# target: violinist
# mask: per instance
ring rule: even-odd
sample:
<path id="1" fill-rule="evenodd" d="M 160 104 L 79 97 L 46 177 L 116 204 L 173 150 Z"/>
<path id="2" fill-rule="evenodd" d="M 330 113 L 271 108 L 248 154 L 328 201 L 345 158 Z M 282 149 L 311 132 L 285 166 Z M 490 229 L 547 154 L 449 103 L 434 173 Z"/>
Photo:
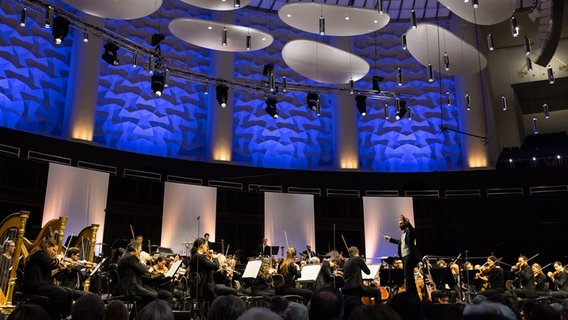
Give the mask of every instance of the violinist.
<path id="1" fill-rule="evenodd" d="M 236 294 L 236 291 L 232 288 L 227 287 L 223 285 L 216 285 L 214 280 L 213 273 L 219 269 L 218 263 L 214 262 L 212 251 L 208 250 L 208 245 L 206 240 L 202 238 L 198 238 L 194 243 L 196 250 L 192 255 L 189 263 L 189 267 L 192 278 L 199 274 L 199 280 L 198 287 L 191 288 L 194 295 L 211 302 L 217 295 Z"/>
<path id="2" fill-rule="evenodd" d="M 301 277 L 301 272 L 298 265 L 294 263 L 295 258 L 297 253 L 295 248 L 291 247 L 286 251 L 286 256 L 280 265 L 279 269 L 279 273 L 283 276 L 284 280 L 284 285 L 276 289 L 276 294 L 281 295 L 298 295 L 303 297 L 306 302 L 312 297 L 313 291 L 306 289 L 296 287 L 295 280 L 296 279 Z"/>
<path id="3" fill-rule="evenodd" d="M 553 297 L 560 298 L 564 298 L 568 297 L 568 274 L 563 267 L 562 263 L 556 260 L 553 264 L 555 271 L 553 272 L 548 272 L 547 275 L 552 281 L 557 289 L 552 291 L 549 294 Z"/>
<path id="4" fill-rule="evenodd" d="M 256 296 L 271 297 L 275 295 L 275 292 L 272 280 L 271 267 L 272 269 L 272 262 L 270 258 L 266 257 L 262 259 L 262 263 L 256 278 L 252 281 L 251 285 L 241 291 L 249 295 Z"/>
<path id="5" fill-rule="evenodd" d="M 57 257 L 57 243 L 52 237 L 41 241 L 39 246 L 33 248 L 25 263 L 23 289 L 24 293 L 45 296 L 49 298 L 49 313 L 52 319 L 59 319 L 64 318 L 70 315 L 72 300 L 72 294 L 69 288 L 56 286 L 52 277 L 52 270 L 61 270 L 67 267 Z"/>
<path id="6" fill-rule="evenodd" d="M 516 284 L 517 288 L 511 289 L 510 292 L 513 296 L 516 296 L 524 298 L 532 297 L 536 297 L 534 278 L 534 273 L 532 267 L 529 266 L 527 257 L 521 254 L 518 258 L 518 262 L 510 269 L 514 274 L 516 280 Z"/>
<path id="7" fill-rule="evenodd" d="M 93 266 L 89 263 L 81 262 L 79 260 L 80 253 L 80 249 L 76 247 L 69 247 L 66 253 L 67 257 L 63 262 L 68 264 L 66 268 L 57 273 L 55 277 L 59 281 L 59 285 L 65 287 L 70 288 L 72 291 L 73 299 L 76 300 L 86 294 L 83 290 L 83 283 L 87 277 L 83 270 L 85 267 L 89 267 Z"/>
<path id="8" fill-rule="evenodd" d="M 485 283 L 480 294 L 488 297 L 504 293 L 505 286 L 504 283 L 504 273 L 502 268 L 497 264 L 498 260 L 495 256 L 492 255 L 487 258 L 487 262 L 480 268 L 480 272 L 476 274 L 476 278 L 484 281 Z"/>
<path id="9" fill-rule="evenodd" d="M 542 270 L 542 267 L 537 263 L 533 263 L 532 265 L 533 275 L 535 286 L 536 294 L 538 295 L 542 295 L 547 289 L 547 280 L 546 276 Z"/>

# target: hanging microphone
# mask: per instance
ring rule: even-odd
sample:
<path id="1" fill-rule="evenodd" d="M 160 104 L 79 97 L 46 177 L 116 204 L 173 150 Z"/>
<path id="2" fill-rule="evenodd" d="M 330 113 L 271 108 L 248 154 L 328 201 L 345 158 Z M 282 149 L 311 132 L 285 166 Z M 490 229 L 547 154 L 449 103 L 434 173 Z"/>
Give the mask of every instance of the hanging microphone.
<path id="1" fill-rule="evenodd" d="M 196 220 L 199 220 L 200 218 L 200 216 L 198 216 Z"/>

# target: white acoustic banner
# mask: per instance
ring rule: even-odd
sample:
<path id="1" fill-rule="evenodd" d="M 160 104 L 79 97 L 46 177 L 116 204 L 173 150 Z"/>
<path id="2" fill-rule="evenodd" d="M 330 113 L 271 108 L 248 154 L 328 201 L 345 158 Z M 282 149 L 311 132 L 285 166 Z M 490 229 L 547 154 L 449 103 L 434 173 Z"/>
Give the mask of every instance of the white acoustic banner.
<path id="1" fill-rule="evenodd" d="M 92 224 L 99 224 L 99 228 L 97 232 L 97 243 L 101 243 L 103 238 L 105 217 L 109 179 L 109 174 L 104 172 L 95 171 L 58 164 L 50 163 L 48 177 L 42 224 L 43 225 L 50 220 L 59 218 L 61 216 L 67 216 L 68 220 L 65 231 L 65 235 L 64 242 L 72 234 L 77 236 L 83 228 L 90 226 Z M 95 247 L 95 255 L 98 255 L 103 249 L 97 244 Z"/>
<path id="2" fill-rule="evenodd" d="M 286 233 L 290 247 L 296 247 L 298 255 L 306 249 L 307 244 L 312 245 L 312 250 L 317 252 L 315 245 L 315 231 L 314 202 L 313 195 L 278 193 L 265 193 L 265 217 L 264 238 L 267 238 L 269 246 L 277 246 L 286 247 Z M 260 243 L 262 239 L 258 239 Z"/>
<path id="3" fill-rule="evenodd" d="M 165 182 L 161 240 L 161 246 L 171 248 L 174 252 L 185 255 L 189 255 L 189 250 L 194 240 L 198 237 L 202 237 L 206 233 L 210 234 L 209 242 L 215 242 L 216 210 L 216 201 L 217 189 L 212 187 L 208 187 L 176 183 Z"/>
<path id="4" fill-rule="evenodd" d="M 411 197 L 363 197 L 364 222 L 365 240 L 365 254 L 366 258 L 373 258 L 397 255 L 397 245 L 389 242 L 383 238 L 387 235 L 400 240 L 401 232 L 398 225 L 398 221 L 401 214 L 405 215 L 411 222 L 414 227 L 414 219 L 413 202 Z M 381 262 L 380 260 L 367 260 L 367 263 L 377 264 Z"/>

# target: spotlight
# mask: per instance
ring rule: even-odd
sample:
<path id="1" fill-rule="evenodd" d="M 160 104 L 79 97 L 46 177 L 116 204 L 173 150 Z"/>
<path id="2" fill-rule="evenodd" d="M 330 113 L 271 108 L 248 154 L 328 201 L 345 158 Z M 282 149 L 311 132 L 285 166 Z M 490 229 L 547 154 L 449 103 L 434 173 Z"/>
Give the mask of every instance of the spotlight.
<path id="1" fill-rule="evenodd" d="M 277 117 L 278 119 L 278 114 L 277 110 L 276 105 L 278 101 L 274 98 L 268 97 L 265 102 L 266 104 L 265 111 L 271 116 L 276 119 Z"/>
<path id="2" fill-rule="evenodd" d="M 154 73 L 155 65 L 155 60 L 154 55 L 150 55 L 149 60 L 149 66 L 148 70 L 149 74 L 153 74 Z"/>
<path id="3" fill-rule="evenodd" d="M 379 86 L 379 83 L 383 81 L 384 79 L 383 77 L 377 76 L 373 76 L 372 79 L 372 90 L 375 91 L 376 94 L 378 94 L 382 91 L 381 90 Z"/>
<path id="4" fill-rule="evenodd" d="M 227 35 L 227 30 L 224 26 L 222 34 L 222 40 L 221 45 L 223 46 L 227 46 L 227 41 L 228 33 Z"/>
<path id="5" fill-rule="evenodd" d="M 388 120 L 389 118 L 389 110 L 388 105 L 389 104 L 385 103 L 384 110 L 384 114 L 385 120 Z"/>
<path id="6" fill-rule="evenodd" d="M 136 68 L 138 65 L 138 53 L 136 52 L 133 53 L 132 67 Z"/>
<path id="7" fill-rule="evenodd" d="M 151 38 L 151 44 L 152 46 L 156 46 L 160 44 L 161 41 L 165 39 L 165 35 L 161 33 L 155 33 L 157 34 L 153 34 Z"/>
<path id="8" fill-rule="evenodd" d="M 249 51 L 251 50 L 251 38 L 250 34 L 247 34 L 246 39 L 246 50 Z"/>
<path id="9" fill-rule="evenodd" d="M 209 84 L 207 83 L 206 82 L 204 90 L 204 94 L 207 95 L 209 94 Z"/>
<path id="10" fill-rule="evenodd" d="M 351 79 L 349 80 L 350 90 L 350 94 L 353 95 L 354 93 L 354 83 L 353 79 Z"/>
<path id="11" fill-rule="evenodd" d="M 405 50 L 407 49 L 407 41 L 406 34 L 402 34 L 401 39 L 401 41 L 402 49 Z"/>
<path id="12" fill-rule="evenodd" d="M 23 6 L 20 19 L 20 24 L 18 24 L 22 27 L 24 27 L 26 26 L 27 14 L 27 8 Z"/>
<path id="13" fill-rule="evenodd" d="M 154 96 L 159 97 L 162 95 L 165 86 L 164 83 L 164 76 L 160 74 L 153 74 L 151 78 L 151 88 L 154 94 Z"/>
<path id="14" fill-rule="evenodd" d="M 446 102 L 448 106 L 451 106 L 452 101 L 451 100 L 451 93 L 448 91 L 447 90 L 445 94 L 446 98 Z"/>
<path id="15" fill-rule="evenodd" d="M 267 77 L 273 72 L 274 68 L 274 64 L 270 63 L 264 65 L 263 71 L 262 75 Z"/>
<path id="16" fill-rule="evenodd" d="M 321 36 L 325 35 L 325 19 L 322 14 L 319 19 L 319 32 Z"/>
<path id="17" fill-rule="evenodd" d="M 357 109 L 362 116 L 365 116 L 366 114 L 366 98 L 368 97 L 361 95 L 357 95 L 355 98 L 356 105 Z"/>
<path id="18" fill-rule="evenodd" d="M 427 69 L 428 78 L 428 82 L 432 83 L 433 81 L 434 83 L 434 78 L 432 65 L 429 62 Z"/>
<path id="19" fill-rule="evenodd" d="M 553 70 L 551 66 L 550 65 L 547 67 L 547 71 L 549 84 L 554 84 L 555 82 L 555 80 Z"/>
<path id="20" fill-rule="evenodd" d="M 528 57 L 526 57 L 526 61 L 527 69 L 528 71 L 532 71 L 533 69 L 532 60 Z"/>
<path id="21" fill-rule="evenodd" d="M 411 13 L 411 18 L 410 16 L 411 23 L 411 27 L 412 29 L 416 29 L 417 27 L 416 13 L 415 10 L 412 10 Z"/>
<path id="22" fill-rule="evenodd" d="M 512 16 L 510 21 L 511 27 L 512 36 L 514 37 L 518 37 L 519 33 L 519 27 L 516 18 L 513 16 Z"/>
<path id="23" fill-rule="evenodd" d="M 117 52 L 119 48 L 117 45 L 111 42 L 108 42 L 104 47 L 105 51 L 102 56 L 102 59 L 106 62 L 112 65 L 116 66 L 120 63 L 117 57 Z"/>
<path id="24" fill-rule="evenodd" d="M 494 51 L 494 42 L 492 34 L 488 34 L 487 36 L 487 40 L 488 50 L 490 51 Z"/>
<path id="25" fill-rule="evenodd" d="M 502 96 L 501 99 L 501 105 L 502 111 L 506 111 L 507 109 L 507 101 L 505 96 Z"/>
<path id="26" fill-rule="evenodd" d="M 89 33 L 85 31 L 84 30 L 83 41 L 84 43 L 88 43 L 89 41 Z"/>
<path id="27" fill-rule="evenodd" d="M 287 92 L 287 80 L 286 76 L 283 76 L 282 83 L 282 92 L 285 93 Z"/>
<path id="28" fill-rule="evenodd" d="M 447 52 L 445 52 L 444 55 L 444 61 L 445 71 L 449 71 L 450 67 L 449 55 L 448 57 Z"/>
<path id="29" fill-rule="evenodd" d="M 225 108 L 227 106 L 228 94 L 228 87 L 225 85 L 217 85 L 216 88 L 216 98 L 219 104 L 222 108 Z"/>
<path id="30" fill-rule="evenodd" d="M 270 92 L 274 92 L 276 89 L 275 90 L 275 85 L 274 74 L 271 72 L 269 75 L 269 90 Z"/>
<path id="31" fill-rule="evenodd" d="M 378 0 L 378 10 L 379 14 L 383 14 L 384 12 L 384 7 L 383 0 Z"/>
<path id="32" fill-rule="evenodd" d="M 164 72 L 164 88 L 169 87 L 170 70 L 167 67 Z"/>
<path id="33" fill-rule="evenodd" d="M 545 119 L 549 119 L 549 108 L 547 104 L 545 102 L 543 105 L 543 111 L 544 117 Z"/>
<path id="34" fill-rule="evenodd" d="M 318 94 L 316 93 L 308 93 L 307 98 L 307 102 L 308 108 L 314 111 L 317 111 L 317 109 L 320 103 L 320 99 Z"/>
<path id="35" fill-rule="evenodd" d="M 403 84 L 403 76 L 402 71 L 400 66 L 397 66 L 397 82 L 398 86 L 402 86 Z"/>
<path id="36" fill-rule="evenodd" d="M 466 106 L 466 110 L 469 111 L 471 110 L 471 100 L 468 92 L 466 90 L 465 96 Z"/>
<path id="37" fill-rule="evenodd" d="M 407 113 L 406 102 L 405 100 L 398 100 L 397 102 L 399 106 L 397 109 L 396 115 L 395 116 L 396 120 L 399 120 Z"/>
<path id="38" fill-rule="evenodd" d="M 51 6 L 46 7 L 45 16 L 44 27 L 46 28 L 50 28 L 52 23 L 53 15 L 53 7 Z"/>
<path id="39" fill-rule="evenodd" d="M 528 36 L 525 35 L 524 37 L 524 41 L 525 55 L 527 56 L 529 55 L 531 51 L 531 47 L 530 42 Z"/>
<path id="40" fill-rule="evenodd" d="M 478 0 L 472 0 L 472 7 L 476 9 L 479 8 L 479 4 Z"/>
<path id="41" fill-rule="evenodd" d="M 538 118 L 534 117 L 532 119 L 532 124 L 533 134 L 538 134 L 538 130 L 537 119 Z"/>
<path id="42" fill-rule="evenodd" d="M 55 43 L 56 44 L 58 45 L 62 43 L 65 37 L 67 36 L 69 27 L 69 21 L 63 17 L 57 16 L 53 21 L 52 35 Z"/>
<path id="43" fill-rule="evenodd" d="M 240 0 L 234 0 L 234 7 L 236 8 L 240 8 L 241 5 Z"/>

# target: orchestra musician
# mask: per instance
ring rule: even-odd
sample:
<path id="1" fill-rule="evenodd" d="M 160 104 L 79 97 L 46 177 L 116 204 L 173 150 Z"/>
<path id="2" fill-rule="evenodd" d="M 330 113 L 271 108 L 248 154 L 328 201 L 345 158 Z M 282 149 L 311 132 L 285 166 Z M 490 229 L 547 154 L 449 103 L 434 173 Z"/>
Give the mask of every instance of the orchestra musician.
<path id="1" fill-rule="evenodd" d="M 402 259 L 406 285 L 406 292 L 412 295 L 418 296 L 418 294 L 414 278 L 414 269 L 420 260 L 420 255 L 416 246 L 415 230 L 408 218 L 401 214 L 399 218 L 399 227 L 402 232 L 401 238 L 399 239 L 392 238 L 386 234 L 383 239 L 398 245 L 398 254 Z"/>
<path id="2" fill-rule="evenodd" d="M 504 281 L 504 273 L 502 268 L 497 264 L 498 260 L 495 256 L 492 255 L 487 258 L 487 262 L 480 268 L 480 272 L 476 274 L 476 278 L 484 281 L 485 283 L 483 287 L 479 293 L 483 295 L 488 297 L 504 293 L 505 286 Z"/>
<path id="3" fill-rule="evenodd" d="M 542 267 L 537 263 L 533 263 L 532 266 L 534 280 L 535 286 L 536 295 L 543 295 L 544 293 L 547 289 L 547 280 L 546 276 L 542 270 Z"/>
<path id="4" fill-rule="evenodd" d="M 72 294 L 74 301 L 86 294 L 83 290 L 83 283 L 87 277 L 85 272 L 81 271 L 86 268 L 94 267 L 94 264 L 87 262 L 80 262 L 79 259 L 80 253 L 80 249 L 76 247 L 71 247 L 67 249 L 65 262 L 69 263 L 68 267 L 64 269 L 57 273 L 55 277 L 59 281 L 59 285 L 72 289 Z"/>
<path id="5" fill-rule="evenodd" d="M 349 257 L 346 261 L 343 268 L 343 276 L 345 279 L 345 284 L 342 290 L 345 295 L 353 295 L 362 297 L 362 296 L 375 298 L 375 301 L 381 302 L 381 290 L 364 285 L 362 277 L 362 271 L 366 274 L 370 274 L 370 270 L 366 264 L 364 259 L 359 256 L 359 252 L 358 247 L 352 246 L 348 248 Z"/>
<path id="6" fill-rule="evenodd" d="M 552 264 L 555 270 L 554 272 L 548 272 L 547 275 L 552 281 L 554 283 L 556 290 L 551 291 L 550 294 L 553 297 L 560 298 L 564 298 L 568 297 L 568 274 L 563 267 L 562 263 L 560 261 L 556 261 Z"/>
<path id="7" fill-rule="evenodd" d="M 509 291 L 514 296 L 523 297 L 521 298 L 535 297 L 536 295 L 535 289 L 534 274 L 532 267 L 529 266 L 527 257 L 521 254 L 518 258 L 518 262 L 510 269 L 514 274 L 517 283 L 516 284 L 517 287 Z"/>
<path id="8" fill-rule="evenodd" d="M 339 268 L 339 262 L 338 258 L 334 258 L 330 257 L 323 260 L 322 265 L 320 272 L 317 277 L 315 283 L 315 290 L 326 287 L 330 287 L 332 288 L 336 287 L 335 284 L 335 276 L 334 272 Z"/>
<path id="9" fill-rule="evenodd" d="M 309 245 L 306 245 L 306 250 L 302 251 L 301 253 L 301 257 L 305 258 L 303 259 L 308 263 L 312 263 L 310 262 L 312 258 L 317 257 L 316 253 L 311 249 L 311 245 L 307 244 Z"/>
<path id="10" fill-rule="evenodd" d="M 49 312 L 51 319 L 58 320 L 66 317 L 70 315 L 72 303 L 72 294 L 70 289 L 55 285 L 52 275 L 52 271 L 65 269 L 68 264 L 62 263 L 61 259 L 57 257 L 57 242 L 52 238 L 48 238 L 41 241 L 39 246 L 32 248 L 25 264 L 23 288 L 23 292 L 27 294 L 41 295 L 49 298 Z"/>
<path id="11" fill-rule="evenodd" d="M 261 257 L 269 257 L 272 255 L 271 252 L 271 248 L 268 244 L 268 239 L 266 238 L 265 237 L 262 241 L 262 242 L 257 248 L 255 252 L 256 256 Z"/>
<path id="12" fill-rule="evenodd" d="M 0 256 L 0 288 L 4 293 L 7 292 L 7 288 L 9 280 L 11 267 L 12 267 L 12 259 L 16 246 L 14 241 L 9 239 L 5 239 L 3 246 L 3 252 Z"/>
<path id="13" fill-rule="evenodd" d="M 301 272 L 298 265 L 294 263 L 295 258 L 297 253 L 295 248 L 289 247 L 287 251 L 284 259 L 279 267 L 279 273 L 284 277 L 284 283 L 281 287 L 277 288 L 275 293 L 278 295 L 298 295 L 303 297 L 304 301 L 308 301 L 311 297 L 313 295 L 313 291 L 308 289 L 298 288 L 296 286 L 295 279 L 300 278 L 301 276 Z"/>
<path id="14" fill-rule="evenodd" d="M 272 280 L 272 276 L 271 272 L 272 266 L 272 262 L 270 258 L 262 258 L 262 263 L 257 276 L 252 282 L 250 286 L 242 290 L 244 293 L 249 294 L 254 296 L 258 296 L 271 297 L 275 295 L 275 292 Z"/>
<path id="15" fill-rule="evenodd" d="M 196 250 L 192 255 L 189 264 L 190 273 L 194 275 L 199 275 L 199 282 L 197 287 L 192 288 L 192 290 L 196 290 L 193 295 L 211 302 L 217 295 L 236 294 L 236 290 L 222 285 L 216 285 L 214 280 L 213 273 L 219 269 L 219 264 L 214 262 L 212 252 L 208 251 L 206 239 L 198 238 L 194 243 Z"/>

